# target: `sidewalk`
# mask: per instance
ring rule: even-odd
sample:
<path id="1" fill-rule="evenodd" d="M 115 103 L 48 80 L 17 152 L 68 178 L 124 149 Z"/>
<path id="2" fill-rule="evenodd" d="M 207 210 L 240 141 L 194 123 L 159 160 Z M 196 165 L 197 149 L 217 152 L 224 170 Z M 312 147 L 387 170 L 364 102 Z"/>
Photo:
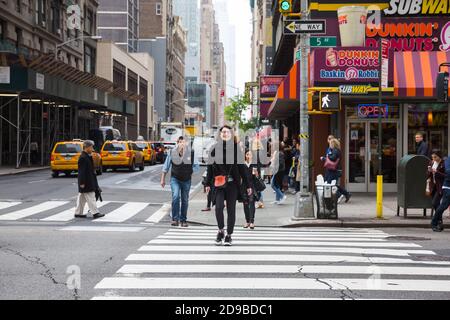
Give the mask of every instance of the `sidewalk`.
<path id="1" fill-rule="evenodd" d="M 37 171 L 49 169 L 51 167 L 47 166 L 43 166 L 45 167 L 25 167 L 17 169 L 13 167 L 0 167 L 0 176 L 14 175 L 19 174 Z"/>
<path id="2" fill-rule="evenodd" d="M 408 209 L 408 218 L 404 220 L 402 208 L 400 212 L 400 217 L 397 217 L 397 199 L 396 194 L 385 194 L 384 199 L 384 218 L 380 220 L 376 218 L 376 194 L 353 194 L 351 201 L 347 204 L 340 204 L 338 208 L 340 217 L 336 220 L 327 220 L 307 219 L 299 221 L 294 221 L 291 219 L 294 213 L 295 196 L 288 194 L 288 199 L 284 205 L 272 205 L 271 202 L 275 200 L 275 196 L 269 185 L 264 194 L 265 209 L 256 209 L 255 223 L 257 227 L 283 227 L 287 228 L 302 227 L 344 227 L 363 228 L 398 227 L 421 228 L 430 228 L 430 210 L 427 211 L 428 217 L 423 217 L 423 210 Z M 202 188 L 192 195 L 188 215 L 188 219 L 190 223 L 212 226 L 216 226 L 215 212 L 213 207 L 212 212 L 201 212 L 201 209 L 206 208 L 206 196 Z M 245 217 L 242 203 L 238 203 L 237 210 L 236 226 L 239 227 L 245 225 Z M 444 215 L 444 223 L 447 228 L 450 228 L 450 222 L 449 215 L 446 211 Z"/>

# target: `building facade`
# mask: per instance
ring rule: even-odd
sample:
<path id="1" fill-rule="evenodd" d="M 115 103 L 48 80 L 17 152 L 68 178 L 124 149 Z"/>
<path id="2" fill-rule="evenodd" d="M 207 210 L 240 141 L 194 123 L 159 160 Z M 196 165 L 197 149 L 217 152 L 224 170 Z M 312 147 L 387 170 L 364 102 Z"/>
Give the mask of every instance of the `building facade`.
<path id="1" fill-rule="evenodd" d="M 139 25 L 140 14 L 139 13 L 139 4 L 140 0 L 120 0 L 116 1 L 104 0 L 99 0 L 98 17 L 98 33 L 102 38 L 102 39 L 111 41 L 124 50 L 128 52 L 137 52 L 138 45 Z"/>
<path id="2" fill-rule="evenodd" d="M 169 117 L 171 122 L 184 122 L 185 108 L 186 103 L 185 96 L 185 58 L 187 51 L 187 33 L 181 24 L 181 17 L 175 16 L 173 43 L 173 89 L 172 104 Z"/>

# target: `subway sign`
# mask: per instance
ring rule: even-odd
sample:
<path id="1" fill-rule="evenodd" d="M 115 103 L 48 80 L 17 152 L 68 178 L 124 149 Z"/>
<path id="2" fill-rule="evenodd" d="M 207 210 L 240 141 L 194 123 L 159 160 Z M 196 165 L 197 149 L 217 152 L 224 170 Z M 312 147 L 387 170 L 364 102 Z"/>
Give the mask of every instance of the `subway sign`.
<path id="1" fill-rule="evenodd" d="M 372 87 L 369 85 L 341 85 L 340 87 L 339 85 L 339 89 L 341 93 L 341 94 L 348 95 L 367 95 Z"/>
<path id="2" fill-rule="evenodd" d="M 378 118 L 381 113 L 381 118 L 389 118 L 389 109 L 388 105 L 384 104 L 381 105 L 377 104 L 362 104 L 358 105 L 358 117 L 361 119 L 369 119 Z"/>
<path id="3" fill-rule="evenodd" d="M 405 16 L 410 15 L 446 15 L 450 14 L 450 0 L 391 0 L 389 4 L 389 8 L 384 10 L 384 14 L 388 16 L 395 15 Z"/>

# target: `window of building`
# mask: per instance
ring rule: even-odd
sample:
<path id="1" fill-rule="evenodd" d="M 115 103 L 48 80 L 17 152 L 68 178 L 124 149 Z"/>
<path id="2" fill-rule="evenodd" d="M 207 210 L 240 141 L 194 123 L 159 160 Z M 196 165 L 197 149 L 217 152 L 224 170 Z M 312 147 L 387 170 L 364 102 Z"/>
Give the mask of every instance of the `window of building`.
<path id="1" fill-rule="evenodd" d="M 120 63 L 115 60 L 113 60 L 113 83 L 115 87 L 125 89 L 126 85 L 126 67 Z"/>
<path id="2" fill-rule="evenodd" d="M 23 44 L 23 38 L 22 29 L 18 28 L 15 29 L 17 37 L 16 40 L 16 48 L 19 48 L 20 45 Z"/>
<path id="3" fill-rule="evenodd" d="M 89 34 L 91 34 L 93 33 L 93 29 L 94 17 L 92 10 L 87 9 L 85 13 L 85 20 L 84 31 Z"/>
<path id="4" fill-rule="evenodd" d="M 39 50 L 44 53 L 44 46 L 43 39 L 41 38 L 39 38 Z"/>
<path id="5" fill-rule="evenodd" d="M 136 94 L 138 93 L 138 76 L 137 74 L 130 70 L 128 70 L 128 91 L 132 92 Z"/>
<path id="6" fill-rule="evenodd" d="M 1 20 L 0 21 L 0 40 L 4 40 L 5 39 L 6 31 L 6 26 L 5 21 Z"/>
<path id="7" fill-rule="evenodd" d="M 21 9 L 22 4 L 21 3 L 22 0 L 16 0 L 16 11 L 19 13 L 21 13 L 22 10 Z"/>
<path id="8" fill-rule="evenodd" d="M 90 73 L 95 74 L 95 68 L 96 58 L 95 49 L 87 45 L 85 45 L 84 50 L 84 71 Z"/>
<path id="9" fill-rule="evenodd" d="M 162 15 L 162 3 L 156 3 L 156 15 Z"/>
<path id="10" fill-rule="evenodd" d="M 52 32 L 56 34 L 60 35 L 61 24 L 60 15 L 60 6 L 58 1 L 52 1 L 51 6 L 51 16 Z"/>

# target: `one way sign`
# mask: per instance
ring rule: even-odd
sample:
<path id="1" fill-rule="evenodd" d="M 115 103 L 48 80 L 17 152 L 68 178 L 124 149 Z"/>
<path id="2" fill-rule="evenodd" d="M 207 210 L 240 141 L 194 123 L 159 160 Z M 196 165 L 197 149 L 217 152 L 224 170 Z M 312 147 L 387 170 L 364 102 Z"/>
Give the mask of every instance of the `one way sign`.
<path id="1" fill-rule="evenodd" d="M 312 34 L 326 34 L 326 20 L 309 20 L 305 21 L 299 20 L 285 20 L 284 23 L 284 35 L 295 35 L 307 33 Z"/>

